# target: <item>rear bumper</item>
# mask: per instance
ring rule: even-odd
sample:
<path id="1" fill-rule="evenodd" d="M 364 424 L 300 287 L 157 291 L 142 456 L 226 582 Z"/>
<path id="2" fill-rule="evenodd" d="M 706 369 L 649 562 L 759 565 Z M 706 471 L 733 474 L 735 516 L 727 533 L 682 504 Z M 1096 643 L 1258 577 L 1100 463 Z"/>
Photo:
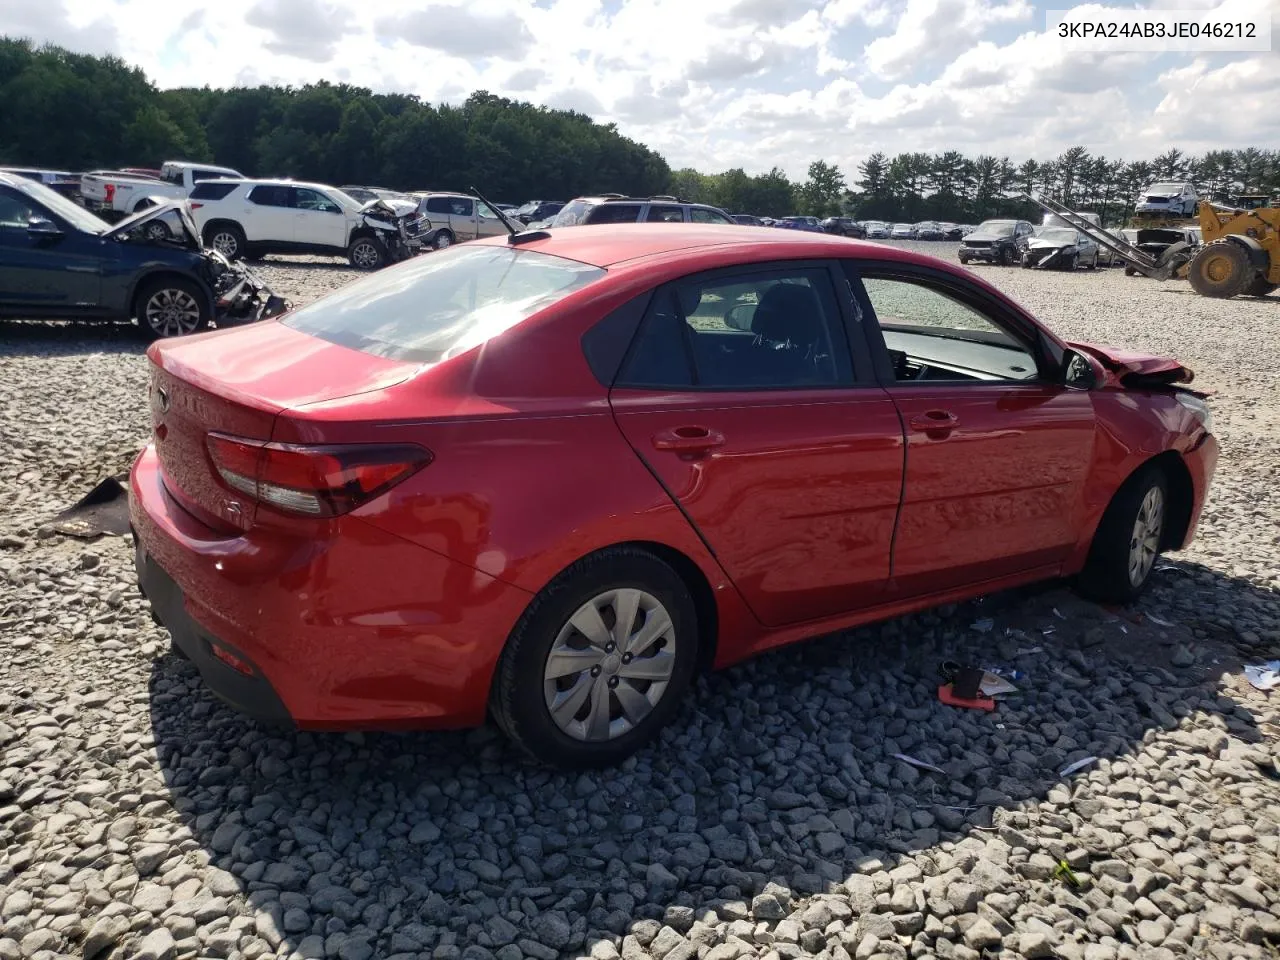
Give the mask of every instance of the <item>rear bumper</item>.
<path id="1" fill-rule="evenodd" d="M 217 695 L 248 714 L 317 730 L 475 726 L 484 720 L 493 668 L 509 633 L 532 597 L 528 592 L 382 530 L 352 515 L 308 525 L 303 535 L 258 527 L 232 536 L 211 529 L 183 509 L 165 489 L 154 449 L 149 446 L 134 463 L 130 479 L 130 517 L 140 551 L 139 579 L 156 613 Z M 214 656 L 215 646 L 252 666 L 253 677 L 245 676 Z"/>

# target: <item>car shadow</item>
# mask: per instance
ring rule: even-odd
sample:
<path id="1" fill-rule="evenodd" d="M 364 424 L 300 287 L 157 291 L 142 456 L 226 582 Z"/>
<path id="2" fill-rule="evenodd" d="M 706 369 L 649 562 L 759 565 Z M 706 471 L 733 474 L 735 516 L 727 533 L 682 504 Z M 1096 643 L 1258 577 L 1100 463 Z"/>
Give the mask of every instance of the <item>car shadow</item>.
<path id="1" fill-rule="evenodd" d="M 283 735 L 254 725 L 211 697 L 188 662 L 172 657 L 156 661 L 149 690 L 155 747 L 173 805 L 221 875 L 224 890 L 238 889 L 252 909 L 257 931 L 278 954 L 383 956 L 417 953 L 454 958 L 472 944 L 503 956 L 556 957 L 635 933 L 646 946 L 664 919 L 678 930 L 703 937 L 693 919 L 714 910 L 720 920 L 750 920 L 751 900 L 773 882 L 802 897 L 831 891 L 846 905 L 880 875 L 924 854 L 969 868 L 1020 874 L 1017 883 L 1063 883 L 1029 872 L 1019 838 L 1020 810 L 1048 800 L 1061 812 L 1073 802 L 1072 778 L 1124 778 L 1126 764 L 1156 732 L 1203 727 L 1254 744 L 1265 736 L 1245 704 L 1238 663 L 1268 653 L 1264 626 L 1280 595 L 1197 565 L 1165 561 L 1139 606 L 1104 610 L 1058 584 L 986 598 L 791 647 L 706 678 L 676 721 L 650 746 L 618 768 L 581 774 L 555 773 L 523 760 L 491 726 L 465 733 Z M 989 713 L 938 703 L 939 663 L 947 661 L 1021 669 L 1018 694 Z M 1078 849 L 1069 832 L 1047 847 L 1085 875 L 1092 859 L 1111 855 Z M 1214 750 L 1179 741 L 1192 763 L 1207 768 Z M 1003 838 L 1006 862 L 979 867 L 993 838 Z M 1097 759 L 1069 778 L 1059 770 L 1089 756 Z M 912 934 L 920 913 L 890 917 Z M 897 753 L 937 766 L 939 774 L 894 758 Z M 1223 610 L 1254 611 L 1258 621 L 1222 615 Z"/>
<path id="2" fill-rule="evenodd" d="M 69 355 L 88 353 L 100 353 L 143 354 L 149 344 L 135 324 L 122 322 L 89 322 L 42 320 L 7 320 L 0 320 L 0 356 L 36 355 L 50 353 Z"/>

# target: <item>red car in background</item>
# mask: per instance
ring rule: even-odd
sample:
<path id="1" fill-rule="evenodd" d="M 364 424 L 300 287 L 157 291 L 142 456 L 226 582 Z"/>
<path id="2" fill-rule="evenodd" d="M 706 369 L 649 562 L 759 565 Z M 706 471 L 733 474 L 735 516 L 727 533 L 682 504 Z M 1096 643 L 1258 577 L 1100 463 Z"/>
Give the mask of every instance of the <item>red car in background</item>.
<path id="1" fill-rule="evenodd" d="M 490 712 L 508 735 L 536 757 L 564 767 L 611 764 L 633 752 L 673 716 L 697 669 L 723 666 L 785 643 L 1043 578 L 1073 575 L 1091 596 L 1125 602 L 1143 589 L 1160 550 L 1181 548 L 1193 534 L 1217 458 L 1208 409 L 1178 362 L 1061 341 L 1005 296 L 966 272 L 904 250 L 806 232 L 755 228 L 657 224 L 529 233 L 467 244 L 380 272 L 272 322 L 154 344 L 149 350 L 154 438 L 132 467 L 131 506 L 140 583 L 158 617 L 217 694 L 248 713 L 309 729 L 475 726 Z"/>

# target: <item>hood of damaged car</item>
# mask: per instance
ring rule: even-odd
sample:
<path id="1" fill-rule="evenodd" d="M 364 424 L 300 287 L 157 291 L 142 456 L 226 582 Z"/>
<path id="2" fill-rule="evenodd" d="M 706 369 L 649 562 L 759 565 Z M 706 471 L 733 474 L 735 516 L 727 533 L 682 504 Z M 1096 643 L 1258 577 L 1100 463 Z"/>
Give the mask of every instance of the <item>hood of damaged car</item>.
<path id="1" fill-rule="evenodd" d="M 193 243 L 196 248 L 200 248 L 199 233 L 194 222 L 188 200 L 167 200 L 159 202 L 120 221 L 102 236 L 109 238 L 119 238 L 131 233 L 147 223 L 157 219 L 168 218 L 168 224 L 180 223 L 182 230 L 186 233 L 189 243 Z"/>
<path id="2" fill-rule="evenodd" d="M 1194 372 L 1176 360 L 1103 345 L 1068 341 L 1068 346 L 1093 356 L 1125 386 L 1137 386 L 1182 383 L 1192 383 Z"/>
<path id="3" fill-rule="evenodd" d="M 360 214 L 396 218 L 410 216 L 416 212 L 417 208 L 416 204 L 408 201 L 390 200 L 379 197 L 364 204 L 360 209 Z"/>
<path id="4" fill-rule="evenodd" d="M 1061 241 L 1053 239 L 1034 237 L 1028 243 L 1028 248 L 1032 250 L 1060 250 L 1074 247 L 1078 245 L 1078 241 Z"/>

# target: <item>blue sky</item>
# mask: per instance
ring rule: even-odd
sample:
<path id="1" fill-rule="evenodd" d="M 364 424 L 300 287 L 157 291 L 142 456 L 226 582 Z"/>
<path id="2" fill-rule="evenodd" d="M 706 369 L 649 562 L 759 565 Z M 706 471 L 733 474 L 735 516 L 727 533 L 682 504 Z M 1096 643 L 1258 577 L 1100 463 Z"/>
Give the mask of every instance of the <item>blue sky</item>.
<path id="1" fill-rule="evenodd" d="M 0 4 L 0 31 L 96 53 L 112 52 L 141 67 L 161 86 L 344 81 L 380 90 L 414 93 L 430 101 L 459 101 L 476 89 L 584 112 L 661 151 L 673 166 L 713 171 L 739 166 L 756 173 L 776 165 L 799 177 L 814 158 L 838 164 L 853 179 L 858 163 L 874 151 L 942 150 L 1049 159 L 1076 142 L 1112 158 L 1139 159 L 1176 147 L 1192 153 L 1220 147 L 1280 147 L 1280 53 L 1076 53 L 1046 32 L 1046 10 L 1074 6 L 1062 0 L 378 0 L 187 0 L 179 7 L 167 0 L 11 0 Z M 1160 0 L 1159 8 L 1211 9 L 1218 0 Z M 1273 17 L 1280 0 L 1222 0 L 1261 9 Z"/>

